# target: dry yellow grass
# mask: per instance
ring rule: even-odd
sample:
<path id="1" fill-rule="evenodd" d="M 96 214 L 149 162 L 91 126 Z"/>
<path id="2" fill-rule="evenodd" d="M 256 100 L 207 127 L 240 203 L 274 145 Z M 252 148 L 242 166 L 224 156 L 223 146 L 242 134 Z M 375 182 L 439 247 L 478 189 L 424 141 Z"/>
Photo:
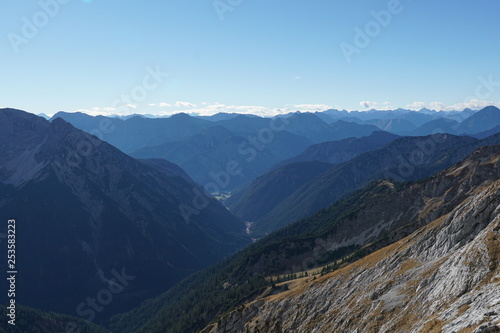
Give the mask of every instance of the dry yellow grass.
<path id="1" fill-rule="evenodd" d="M 418 261 L 414 259 L 410 258 L 411 259 L 407 259 L 401 266 L 399 270 L 394 275 L 394 276 L 398 276 L 403 274 L 419 266 L 420 266 L 421 263 Z"/>
<path id="2" fill-rule="evenodd" d="M 461 306 L 458 310 L 457 317 L 460 316 L 467 311 L 470 307 L 470 305 L 469 304 L 465 304 Z"/>
<path id="3" fill-rule="evenodd" d="M 446 324 L 444 321 L 437 319 L 433 319 L 425 324 L 420 331 L 420 333 L 441 333 L 442 331 L 443 326 Z"/>

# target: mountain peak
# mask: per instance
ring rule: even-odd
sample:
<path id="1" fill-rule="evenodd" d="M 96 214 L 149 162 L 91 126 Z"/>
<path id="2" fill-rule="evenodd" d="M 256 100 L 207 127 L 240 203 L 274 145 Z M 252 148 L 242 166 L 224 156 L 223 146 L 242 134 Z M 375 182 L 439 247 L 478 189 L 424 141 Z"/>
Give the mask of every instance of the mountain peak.
<path id="1" fill-rule="evenodd" d="M 203 195 L 203 188 L 193 182 L 176 166 L 160 161 L 141 162 L 123 153 L 109 144 L 76 128 L 61 118 L 56 118 L 51 122 L 23 111 L 8 109 L 0 111 L 0 187 L 2 191 L 0 210 L 3 216 L 14 216 L 21 221 L 18 230 L 26 241 L 19 244 L 19 253 L 24 252 L 26 260 L 18 268 L 27 273 L 20 277 L 19 283 L 25 286 L 18 296 L 23 304 L 48 308 L 56 304 L 55 311 L 70 311 L 83 297 L 108 286 L 109 281 L 104 281 L 102 275 L 126 267 L 126 272 L 135 277 L 131 298 L 138 302 L 158 291 L 170 286 L 191 272 L 222 259 L 245 244 L 244 225 L 211 196 Z M 195 210 L 193 201 L 199 198 L 203 201 L 203 209 Z"/>
<path id="2" fill-rule="evenodd" d="M 189 114 L 182 112 L 180 113 L 178 113 L 171 116 L 170 119 L 188 119 L 192 118 Z"/>
<path id="3" fill-rule="evenodd" d="M 473 114 L 464 120 L 460 125 L 459 130 L 463 132 L 470 133 L 477 133 L 489 130 L 500 124 L 500 110 L 495 106 L 488 106 Z"/>
<path id="4" fill-rule="evenodd" d="M 62 118 L 58 118 L 60 117 L 56 118 L 50 124 L 56 128 L 66 128 L 70 127 L 71 128 L 75 128 L 71 124 Z"/>
<path id="5" fill-rule="evenodd" d="M 6 120 L 9 119 L 23 119 L 33 121 L 46 121 L 44 118 L 25 111 L 17 109 L 9 108 L 3 108 L 1 109 L 0 110 L 0 117 L 1 117 Z"/>
<path id="6" fill-rule="evenodd" d="M 489 106 L 488 106 L 480 110 L 479 112 L 500 112 L 500 109 L 493 105 Z"/>

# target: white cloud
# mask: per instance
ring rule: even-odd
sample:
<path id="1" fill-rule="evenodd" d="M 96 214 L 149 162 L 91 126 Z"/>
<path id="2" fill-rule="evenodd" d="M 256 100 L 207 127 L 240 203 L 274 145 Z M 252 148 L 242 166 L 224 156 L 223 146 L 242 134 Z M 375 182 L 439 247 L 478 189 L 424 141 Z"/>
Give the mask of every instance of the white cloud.
<path id="1" fill-rule="evenodd" d="M 363 107 L 367 109 L 371 109 L 375 107 L 377 104 L 377 102 L 366 101 L 362 101 L 358 104 Z"/>
<path id="2" fill-rule="evenodd" d="M 78 109 L 73 112 L 80 112 L 85 113 L 92 116 L 105 115 L 111 114 L 112 112 L 117 110 L 116 108 L 112 107 L 93 107 L 89 109 Z"/>
<path id="3" fill-rule="evenodd" d="M 300 76 L 296 76 L 292 79 L 297 80 L 299 80 L 303 78 Z"/>
<path id="4" fill-rule="evenodd" d="M 153 114 L 159 116 L 167 116 L 182 112 L 197 115 L 209 116 L 219 113 L 228 113 L 251 114 L 267 117 L 298 111 L 305 112 L 319 112 L 331 109 L 340 109 L 340 107 L 323 104 L 289 104 L 282 108 L 273 108 L 257 105 L 230 105 L 217 102 L 201 102 L 198 107 L 195 103 L 177 101 L 173 105 L 165 102 L 146 104 L 154 109 L 147 108 L 147 112 L 141 110 L 142 106 L 132 104 L 124 105 L 117 107 L 94 107 L 86 109 L 80 109 L 75 111 L 86 113 L 93 116 L 100 115 L 127 115 L 135 113 L 138 114 Z M 451 105 L 447 105 L 437 101 L 429 103 L 416 101 L 403 107 L 413 110 L 419 110 L 423 108 L 427 108 L 442 111 L 462 110 L 466 108 L 470 108 L 476 110 L 492 105 L 500 107 L 500 103 L 475 99 L 474 99 Z M 389 102 L 380 103 L 368 101 L 363 101 L 359 103 L 365 110 L 373 108 L 380 110 L 388 110 L 396 108 Z"/>
<path id="5" fill-rule="evenodd" d="M 161 102 L 159 103 L 152 103 L 148 104 L 148 106 L 153 107 L 170 107 L 174 106 L 170 104 L 165 102 Z"/>
<path id="6" fill-rule="evenodd" d="M 444 104 L 440 102 L 431 102 L 430 104 L 429 102 L 428 108 L 432 110 L 444 110 L 446 108 L 445 104 Z"/>
<path id="7" fill-rule="evenodd" d="M 474 99 L 470 99 L 470 100 L 459 103 L 446 107 L 445 110 L 462 110 L 466 108 L 468 108 L 476 110 L 481 109 L 485 107 L 493 105 L 493 106 L 500 107 L 500 102 L 484 101 L 485 100 Z"/>
<path id="8" fill-rule="evenodd" d="M 105 115 L 109 114 L 108 112 L 104 112 L 100 110 L 94 110 L 97 108 L 93 107 L 95 108 L 85 109 L 78 109 L 73 112 L 79 112 L 87 114 L 92 116 Z"/>
<path id="9" fill-rule="evenodd" d="M 407 109 L 414 110 L 419 110 L 426 107 L 426 103 L 424 102 L 420 102 L 414 101 L 414 102 L 406 106 Z"/>
<path id="10" fill-rule="evenodd" d="M 188 102 L 177 101 L 175 104 L 176 107 L 193 107 L 191 108 L 197 107 L 197 105 L 192 103 Z"/>
<path id="11" fill-rule="evenodd" d="M 470 99 L 470 100 L 450 105 L 445 104 L 437 101 L 429 103 L 421 102 L 415 102 L 405 107 L 412 110 L 419 110 L 423 108 L 427 108 L 438 111 L 460 111 L 464 109 L 469 108 L 474 110 L 478 110 L 491 105 L 495 106 L 500 107 L 500 102 L 496 102 L 480 100 L 476 99 Z"/>
<path id="12" fill-rule="evenodd" d="M 305 112 L 319 112 L 331 109 L 335 108 L 334 107 L 324 104 L 300 104 L 298 105 L 293 105 L 293 108 Z"/>
<path id="13" fill-rule="evenodd" d="M 250 114 L 267 117 L 290 112 L 293 111 L 285 107 L 285 109 L 271 108 L 263 106 L 253 105 L 228 105 L 217 102 L 209 103 L 205 102 L 201 107 L 197 107 L 188 109 L 174 109 L 166 111 L 162 111 L 158 113 L 158 115 L 165 116 L 183 112 L 196 115 L 205 116 L 213 115 L 219 113 L 229 113 Z"/>
<path id="14" fill-rule="evenodd" d="M 381 103 L 381 105 L 377 106 L 376 109 L 379 110 L 391 110 L 395 108 L 393 107 L 391 102 L 386 102 L 388 101 Z"/>

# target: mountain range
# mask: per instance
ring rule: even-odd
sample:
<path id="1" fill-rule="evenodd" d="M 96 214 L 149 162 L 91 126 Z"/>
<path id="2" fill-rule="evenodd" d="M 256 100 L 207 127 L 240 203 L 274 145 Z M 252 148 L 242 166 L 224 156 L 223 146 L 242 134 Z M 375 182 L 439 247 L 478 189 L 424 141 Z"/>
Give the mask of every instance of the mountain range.
<path id="1" fill-rule="evenodd" d="M 210 174 L 225 172 L 228 163 L 237 162 L 242 169 L 223 189 L 219 188 L 220 192 L 230 192 L 271 170 L 284 160 L 293 158 L 301 153 L 312 144 L 368 136 L 374 132 L 382 130 L 398 135 L 409 136 L 420 136 L 442 133 L 459 135 L 466 134 L 479 134 L 488 130 L 489 135 L 497 133 L 494 128 L 500 124 L 500 110 L 492 106 L 479 111 L 465 110 L 461 112 L 435 112 L 428 110 L 414 111 L 401 109 L 389 111 L 370 110 L 365 112 L 329 110 L 321 113 L 296 112 L 272 118 L 264 118 L 251 115 L 221 114 L 208 117 L 196 117 L 180 113 L 167 118 L 150 118 L 135 116 L 126 119 L 100 116 L 94 117 L 81 113 L 58 112 L 51 119 L 62 118 L 73 125 L 110 143 L 126 153 L 138 158 L 164 158 L 181 166 L 199 184 L 206 185 L 214 182 Z"/>
<path id="2" fill-rule="evenodd" d="M 20 240 L 17 247 L 18 270 L 23 273 L 18 278 L 19 292 L 16 299 L 22 304 L 76 315 L 78 304 L 103 288 L 110 288 L 119 276 L 132 276 L 133 280 L 125 291 L 115 297 L 122 299 L 106 309 L 111 313 L 137 304 L 142 300 L 165 290 L 184 277 L 231 254 L 249 242 L 244 233 L 245 225 L 202 188 L 196 184 L 178 167 L 166 161 L 140 161 L 132 158 L 105 142 L 80 130 L 61 119 L 55 119 L 51 122 L 28 113 L 11 109 L 3 109 L 0 113 L 0 190 L 1 194 L 0 215 L 17 221 L 17 230 Z M 6 223 L 0 231 L 6 232 Z"/>
<path id="3" fill-rule="evenodd" d="M 367 136 L 358 137 L 351 137 L 336 141 L 330 141 L 312 145 L 299 154 L 289 159 L 281 161 L 278 166 L 280 166 L 295 162 L 312 161 L 320 161 L 335 164 L 343 163 L 363 153 L 381 148 L 383 146 L 399 138 L 399 136 L 383 131 L 376 131 Z"/>
<path id="4" fill-rule="evenodd" d="M 347 194 L 377 179 L 392 179 L 400 181 L 418 180 L 429 176 L 459 161 L 479 147 L 485 145 L 500 144 L 500 135 L 495 135 L 483 140 L 479 140 L 469 137 L 444 134 L 437 134 L 425 137 L 406 137 L 400 138 L 386 145 L 380 149 L 365 153 L 344 163 L 334 166 L 303 184 L 292 193 L 285 197 L 281 194 L 281 189 L 272 186 L 275 178 L 279 179 L 286 176 L 277 173 L 259 178 L 232 198 L 228 204 L 234 214 L 241 217 L 246 221 L 253 222 L 252 229 L 255 238 L 266 234 L 326 207 Z M 255 188 L 264 189 L 268 196 L 277 198 L 272 205 L 266 205 L 271 209 L 261 210 L 257 202 L 251 200 Z M 245 213 L 252 209 L 260 215 L 252 215 L 253 219 Z M 269 185 L 262 183 L 263 178 Z M 273 195 L 275 190 L 277 194 Z"/>
<path id="5" fill-rule="evenodd" d="M 210 116 L 175 115 L 167 118 L 136 116 L 108 117 L 62 112 L 49 119 L 14 109 L 0 109 L 0 214 L 4 220 L 16 219 L 18 329 L 28 332 L 57 332 L 62 331 L 135 333 L 234 332 L 500 332 L 499 244 L 500 196 L 500 110 L 492 106 L 476 111 L 449 112 L 397 110 L 298 112 L 266 118 L 251 115 L 221 114 Z M 4 247 L 7 224 L 0 225 L 0 244 Z M 1 322 L 0 332 L 16 332 L 16 328 Z M 9 281 L 3 279 L 0 288 L 8 291 Z"/>
<path id="6" fill-rule="evenodd" d="M 263 143 L 255 136 L 256 141 L 249 141 L 246 137 L 234 134 L 224 127 L 218 125 L 207 129 L 181 142 L 169 142 L 159 146 L 142 148 L 133 153 L 132 156 L 138 158 L 161 158 L 174 162 L 183 168 L 197 183 L 205 185 L 216 182 L 221 191 L 229 191 L 246 183 L 270 169 L 272 165 L 286 158 L 298 154 L 311 144 L 308 140 L 286 131 L 273 133 L 272 141 Z M 229 163 L 237 164 L 239 171 L 228 175 L 231 176 L 227 182 L 218 181 L 218 174 L 227 173 Z"/>
<path id="7" fill-rule="evenodd" d="M 500 146 L 480 147 L 466 159 L 427 179 L 412 183 L 395 183 L 387 180 L 375 182 L 312 216 L 273 233 L 223 262 L 190 277 L 158 298 L 144 303 L 140 308 L 115 318 L 113 330 L 124 332 L 187 332 L 205 327 L 204 332 L 310 332 L 314 331 L 413 332 L 429 332 L 447 327 L 444 332 L 479 329 L 485 325 L 494 328 L 499 322 L 498 285 L 500 252 L 498 239 L 500 204 L 499 198 Z M 188 315 L 185 309 L 192 309 Z"/>
<path id="8" fill-rule="evenodd" d="M 348 229 L 339 225 L 338 230 L 349 236 L 344 240 L 362 244 L 377 237 L 376 232 L 397 228 L 396 221 L 401 221 L 404 231 L 415 230 L 406 237 L 371 254 L 354 263 L 318 278 L 305 277 L 297 281 L 276 286 L 277 294 L 270 293 L 236 308 L 202 331 L 206 333 L 231 332 L 431 332 L 499 332 L 500 290 L 498 285 L 500 274 L 500 191 L 499 170 L 500 148 L 496 146 L 478 150 L 463 162 L 425 181 L 370 203 L 354 213 Z M 357 235 L 348 231 L 355 222 L 371 225 L 370 229 L 360 228 L 366 232 Z M 373 210 L 388 209 L 380 205 L 389 200 L 394 200 L 382 220 L 378 220 L 380 213 L 372 215 Z M 328 245 L 337 244 L 332 239 Z"/>

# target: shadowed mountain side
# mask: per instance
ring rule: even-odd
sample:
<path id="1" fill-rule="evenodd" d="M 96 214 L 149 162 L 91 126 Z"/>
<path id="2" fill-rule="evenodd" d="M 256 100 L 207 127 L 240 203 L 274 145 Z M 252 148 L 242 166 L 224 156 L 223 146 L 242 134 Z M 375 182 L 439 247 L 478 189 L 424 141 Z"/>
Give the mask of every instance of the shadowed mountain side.
<path id="1" fill-rule="evenodd" d="M 169 176 L 179 176 L 184 179 L 191 184 L 196 184 L 181 167 L 164 159 L 154 158 L 148 159 L 140 159 L 140 161 L 158 170 L 163 172 Z"/>
<path id="2" fill-rule="evenodd" d="M 21 332 L 26 333 L 30 333 L 34 332 L 41 333 L 69 333 L 73 332 L 84 333 L 111 333 L 111 332 L 88 321 L 76 317 L 49 312 L 45 312 L 40 310 L 17 305 L 16 308 L 16 316 L 15 325 L 11 325 L 4 319 L 0 321 L 0 332 L 5 333 L 17 333 Z M 5 306 L 0 305 L 0 311 L 3 315 L 8 312 Z"/>
<path id="3" fill-rule="evenodd" d="M 267 214 L 255 222 L 253 229 L 255 236 L 261 236 L 311 214 L 339 199 L 348 193 L 376 179 L 392 178 L 398 181 L 413 180 L 424 178 L 457 162 L 464 158 L 479 146 L 471 146 L 459 154 L 455 153 L 459 148 L 468 144 L 476 144 L 480 141 L 469 137 L 460 137 L 443 134 L 437 134 L 432 136 L 422 137 L 406 137 L 398 139 L 378 150 L 365 153 L 322 174 L 304 185 L 283 201 Z"/>
<path id="4" fill-rule="evenodd" d="M 246 186 L 232 194 L 225 203 L 234 214 L 246 221 L 256 221 L 273 209 L 280 203 L 306 183 L 334 166 L 330 163 L 339 164 L 349 160 L 365 152 L 377 149 L 400 137 L 386 132 L 378 131 L 366 137 L 358 138 L 349 138 L 344 140 L 321 143 L 309 147 L 301 154 L 293 158 L 280 162 L 281 166 L 259 177 Z"/>
<path id="5" fill-rule="evenodd" d="M 411 132 L 410 134 L 416 136 L 420 136 L 431 135 L 437 133 L 459 134 L 459 127 L 460 123 L 452 119 L 444 118 L 441 118 L 427 122 Z"/>
<path id="6" fill-rule="evenodd" d="M 186 114 L 180 113 L 167 118 L 147 118 L 139 116 L 132 117 L 125 120 L 109 117 L 100 116 L 94 117 L 81 113 L 73 113 L 59 112 L 52 117 L 52 119 L 61 118 L 72 124 L 73 126 L 86 132 L 92 134 L 109 143 L 126 153 L 130 153 L 144 147 L 154 146 L 169 142 L 184 140 L 195 134 L 200 132 L 209 127 L 214 126 L 213 122 L 207 120 L 195 118 Z"/>
<path id="7" fill-rule="evenodd" d="M 373 132 L 380 131 L 380 128 L 373 125 L 368 125 L 358 124 L 354 122 L 348 122 L 339 120 L 329 124 L 333 131 L 333 133 L 328 140 L 322 140 L 325 141 L 336 141 L 352 137 L 362 137 L 371 135 Z"/>
<path id="8" fill-rule="evenodd" d="M 265 135 L 255 135 L 246 137 L 235 135 L 222 126 L 217 126 L 208 129 L 184 141 L 175 143 L 167 143 L 160 146 L 144 148 L 132 154 L 136 158 L 163 158 L 179 165 L 198 183 L 204 185 L 215 183 L 221 191 L 229 191 L 255 178 L 268 170 L 277 162 L 297 154 L 309 146 L 310 142 L 304 138 L 286 131 L 279 131 L 273 132 L 269 127 Z M 233 169 L 239 171 L 233 173 Z"/>
<path id="9" fill-rule="evenodd" d="M 374 119 L 372 120 L 365 121 L 365 124 L 370 124 L 375 126 L 381 129 L 381 130 L 395 134 L 404 135 L 416 129 L 417 126 L 407 120 L 403 119 Z"/>
<path id="10" fill-rule="evenodd" d="M 181 175 L 170 175 L 164 170 L 159 172 L 158 165 L 151 167 L 124 154 L 112 146 L 75 128 L 60 118 L 51 123 L 39 117 L 17 110 L 3 109 L 0 113 L 0 214 L 3 219 L 15 218 L 20 241 L 16 247 L 20 274 L 17 281 L 19 289 L 17 299 L 21 304 L 75 314 L 77 305 L 111 283 L 118 273 L 134 277 L 124 292 L 116 296 L 119 301 L 114 302 L 99 315 L 105 316 L 137 304 L 142 300 L 168 288 L 187 275 L 224 258 L 249 242 L 244 235 L 245 226 L 242 221 L 232 215 L 213 198 L 203 195 L 200 187 L 186 180 L 179 168 L 168 165 L 169 169 Z M 0 231 L 6 232 L 5 224 Z"/>
<path id="11" fill-rule="evenodd" d="M 476 113 L 472 115 L 460 123 L 459 129 L 459 133 L 477 133 L 489 130 L 500 124 L 500 109 L 494 106 L 489 106 L 484 108 Z"/>
<path id="12" fill-rule="evenodd" d="M 484 139 L 486 138 L 494 135 L 500 133 L 500 125 L 499 125 L 489 130 L 473 134 L 471 136 L 476 138 L 479 139 Z"/>
<path id="13" fill-rule="evenodd" d="M 358 138 L 352 137 L 337 141 L 324 142 L 319 144 L 312 145 L 299 155 L 283 161 L 277 164 L 277 167 L 295 162 L 310 161 L 320 161 L 335 164 L 343 163 L 363 153 L 381 148 L 384 145 L 393 141 L 400 137 L 397 135 L 381 131 L 377 131 L 367 136 Z"/>
<path id="14" fill-rule="evenodd" d="M 270 211 L 280 202 L 293 193 L 304 184 L 332 167 L 332 164 L 318 161 L 308 161 L 304 162 L 291 163 L 258 177 L 241 192 L 232 195 L 225 203 L 233 213 L 241 218 L 245 221 L 255 221 Z"/>

